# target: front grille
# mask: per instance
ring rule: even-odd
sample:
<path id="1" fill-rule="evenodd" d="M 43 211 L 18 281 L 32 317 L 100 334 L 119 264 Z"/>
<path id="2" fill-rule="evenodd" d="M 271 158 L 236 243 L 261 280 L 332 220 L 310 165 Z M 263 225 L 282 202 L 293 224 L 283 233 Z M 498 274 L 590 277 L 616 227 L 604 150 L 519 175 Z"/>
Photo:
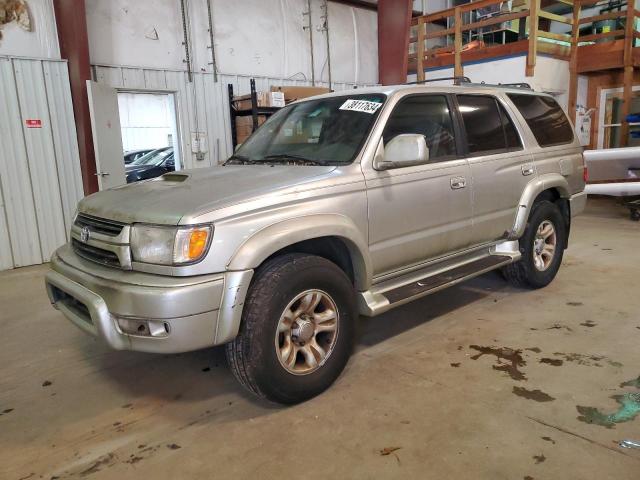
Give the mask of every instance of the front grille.
<path id="1" fill-rule="evenodd" d="M 75 225 L 81 229 L 84 227 L 88 227 L 90 231 L 114 237 L 120 234 L 125 225 L 118 222 L 99 218 L 79 213 L 75 221 Z"/>
<path id="2" fill-rule="evenodd" d="M 75 239 L 72 239 L 72 247 L 76 254 L 88 260 L 108 266 L 115 267 L 120 267 L 120 262 L 116 253 L 85 244 Z"/>

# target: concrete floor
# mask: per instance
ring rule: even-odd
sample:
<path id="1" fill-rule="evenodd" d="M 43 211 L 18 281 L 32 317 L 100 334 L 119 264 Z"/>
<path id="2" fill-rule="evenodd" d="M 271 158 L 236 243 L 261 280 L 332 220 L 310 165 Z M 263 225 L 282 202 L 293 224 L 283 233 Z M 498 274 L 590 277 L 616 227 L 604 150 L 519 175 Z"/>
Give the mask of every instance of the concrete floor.
<path id="1" fill-rule="evenodd" d="M 640 224 L 629 221 L 627 211 L 607 200 L 590 200 L 589 213 L 575 221 L 570 247 L 554 284 L 541 291 L 517 291 L 493 273 L 370 320 L 364 320 L 357 352 L 339 380 L 328 392 L 304 404 L 287 409 L 263 403 L 245 394 L 227 369 L 221 349 L 169 356 L 110 351 L 72 326 L 49 306 L 41 280 L 46 267 L 25 268 L 0 274 L 0 478 L 10 480 L 37 478 L 155 478 L 344 478 L 603 479 L 639 479 L 640 451 L 618 448 L 617 441 L 626 438 L 640 440 L 640 417 L 609 427 L 584 422 L 577 417 L 594 412 L 580 407 L 595 407 L 610 414 L 620 406 L 611 396 L 640 391 L 640 385 L 620 386 L 640 376 L 638 345 L 640 338 L 639 252 Z"/>

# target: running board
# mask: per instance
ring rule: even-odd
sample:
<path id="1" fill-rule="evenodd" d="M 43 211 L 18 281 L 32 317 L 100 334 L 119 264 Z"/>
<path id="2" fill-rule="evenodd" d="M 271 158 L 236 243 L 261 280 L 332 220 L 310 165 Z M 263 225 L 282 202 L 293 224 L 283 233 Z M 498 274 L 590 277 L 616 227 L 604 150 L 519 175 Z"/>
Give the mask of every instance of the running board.
<path id="1" fill-rule="evenodd" d="M 482 257 L 444 271 L 437 271 L 416 280 L 414 275 L 407 279 L 407 283 L 398 285 L 398 280 L 394 281 L 392 285 L 384 285 L 392 282 L 374 286 L 371 290 L 359 293 L 359 299 L 360 314 L 367 316 L 373 316 L 378 315 L 396 307 L 441 290 L 513 262 L 519 259 L 519 255 L 509 255 L 495 254 Z"/>

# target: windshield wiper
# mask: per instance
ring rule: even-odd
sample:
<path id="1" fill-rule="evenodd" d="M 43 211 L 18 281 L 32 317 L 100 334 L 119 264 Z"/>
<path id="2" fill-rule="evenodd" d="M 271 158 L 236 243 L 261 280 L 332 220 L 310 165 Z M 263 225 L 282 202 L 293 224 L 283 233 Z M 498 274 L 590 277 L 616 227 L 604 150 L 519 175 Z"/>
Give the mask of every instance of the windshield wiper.
<path id="1" fill-rule="evenodd" d="M 268 155 L 259 161 L 283 161 L 289 163 L 300 163 L 308 165 L 316 165 L 325 166 L 326 163 L 301 156 L 293 154 L 276 154 L 272 155 Z"/>
<path id="2" fill-rule="evenodd" d="M 233 165 L 252 164 L 256 164 L 256 161 L 251 159 L 248 157 L 241 155 L 234 154 L 225 161 L 223 165 Z"/>

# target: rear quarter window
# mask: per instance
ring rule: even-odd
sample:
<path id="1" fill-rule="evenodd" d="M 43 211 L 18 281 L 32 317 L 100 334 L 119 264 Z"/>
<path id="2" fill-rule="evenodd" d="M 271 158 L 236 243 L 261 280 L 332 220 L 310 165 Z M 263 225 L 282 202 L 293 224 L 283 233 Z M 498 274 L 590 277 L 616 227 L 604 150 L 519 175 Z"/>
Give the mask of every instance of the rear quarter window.
<path id="1" fill-rule="evenodd" d="M 572 143 L 574 139 L 574 133 L 571 125 L 562 109 L 554 99 L 545 96 L 514 94 L 508 94 L 508 96 L 522 115 L 540 146 L 545 147 Z"/>

